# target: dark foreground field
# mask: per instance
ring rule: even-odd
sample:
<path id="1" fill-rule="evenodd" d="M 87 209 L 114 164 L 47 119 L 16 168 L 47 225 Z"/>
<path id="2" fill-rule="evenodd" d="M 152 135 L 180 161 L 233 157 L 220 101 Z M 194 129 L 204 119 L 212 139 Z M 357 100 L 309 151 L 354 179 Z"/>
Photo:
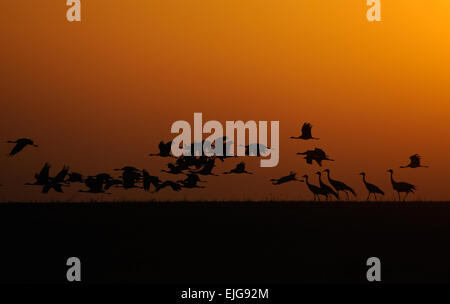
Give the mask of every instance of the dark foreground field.
<path id="1" fill-rule="evenodd" d="M 75 256 L 81 259 L 83 281 L 112 283 L 123 282 L 166 283 L 250 283 L 259 284 L 282 283 L 366 283 L 366 259 L 373 256 L 380 258 L 382 265 L 382 281 L 392 283 L 431 282 L 450 282 L 450 203 L 373 203 L 238 202 L 168 203 L 68 203 L 0 204 L 0 270 L 0 282 L 66 282 L 67 257 Z"/>

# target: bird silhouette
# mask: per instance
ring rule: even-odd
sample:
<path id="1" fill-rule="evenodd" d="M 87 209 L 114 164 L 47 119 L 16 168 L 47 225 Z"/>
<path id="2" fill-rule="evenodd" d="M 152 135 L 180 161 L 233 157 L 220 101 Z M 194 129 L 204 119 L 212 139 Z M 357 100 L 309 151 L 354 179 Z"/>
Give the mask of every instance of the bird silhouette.
<path id="1" fill-rule="evenodd" d="M 323 197 L 327 198 L 327 194 L 320 187 L 313 185 L 309 183 L 309 179 L 308 175 L 304 175 L 303 177 L 308 188 L 313 194 L 314 196 L 314 201 L 316 201 L 316 199 L 320 201 L 320 196 L 325 196 Z"/>
<path id="2" fill-rule="evenodd" d="M 347 195 L 347 199 L 349 200 L 349 196 L 348 192 L 351 192 L 355 197 L 357 196 L 354 190 L 350 187 L 344 183 L 340 181 L 332 179 L 330 176 L 330 171 L 331 170 L 327 169 L 323 171 L 327 173 L 328 180 L 330 184 L 336 191 L 339 196 L 339 192 L 342 191 Z"/>
<path id="3" fill-rule="evenodd" d="M 168 163 L 167 165 L 169 169 L 170 170 L 166 170 L 162 169 L 161 171 L 166 173 L 173 174 L 180 174 L 184 172 L 182 171 L 188 169 L 188 166 L 184 165 L 175 165 L 171 163 Z"/>
<path id="4" fill-rule="evenodd" d="M 300 152 L 296 154 L 299 155 L 305 155 L 304 159 L 306 159 L 307 164 L 310 164 L 310 166 L 314 160 L 319 166 L 322 166 L 322 161 L 326 160 L 330 161 L 334 161 L 334 160 L 329 158 L 325 152 L 321 149 L 320 148 L 316 148 L 313 150 L 308 150 L 304 152 Z"/>
<path id="5" fill-rule="evenodd" d="M 246 171 L 245 167 L 245 163 L 243 162 L 239 162 L 241 163 L 237 164 L 235 168 L 227 172 L 222 173 L 224 174 L 253 174 L 250 172 Z"/>
<path id="6" fill-rule="evenodd" d="M 198 175 L 194 173 L 191 173 L 187 175 L 186 179 L 178 181 L 184 188 L 206 188 L 203 186 L 199 186 L 198 184 L 199 182 L 203 182 L 205 181 L 201 181 Z"/>
<path id="7" fill-rule="evenodd" d="M 65 181 L 68 183 L 74 183 L 78 182 L 81 183 L 83 182 L 83 178 L 82 174 L 76 172 L 72 172 L 68 174 L 69 178 Z"/>
<path id="8" fill-rule="evenodd" d="M 167 157 L 171 157 L 171 149 L 172 141 L 165 143 L 162 141 L 161 141 L 158 146 L 159 150 L 159 153 L 153 154 L 149 154 L 149 156 L 154 156 Z"/>
<path id="9" fill-rule="evenodd" d="M 158 192 L 162 189 L 169 187 L 174 191 L 178 192 L 179 191 L 181 190 L 181 185 L 173 181 L 165 181 L 157 186 L 154 192 Z"/>
<path id="10" fill-rule="evenodd" d="M 203 164 L 200 170 L 196 171 L 192 171 L 191 169 L 190 173 L 195 173 L 201 175 L 212 175 L 217 176 L 217 175 L 212 173 L 212 171 L 215 166 L 215 161 L 216 157 L 205 157 L 203 161 L 202 160 Z"/>
<path id="11" fill-rule="evenodd" d="M 322 174 L 319 170 L 318 172 L 315 173 L 317 174 L 319 178 L 319 182 L 321 190 L 326 194 L 327 200 L 329 199 L 331 195 L 335 197 L 338 201 L 339 197 L 339 195 L 329 186 L 324 183 L 323 182 L 321 178 Z"/>
<path id="12" fill-rule="evenodd" d="M 63 192 L 62 188 L 64 181 L 65 183 L 65 178 L 69 170 L 69 167 L 65 166 L 63 168 L 56 176 L 52 178 L 50 177 L 47 181 L 43 186 L 42 191 L 42 193 L 46 194 L 47 193 L 52 189 L 53 189 L 57 192 L 61 193 Z"/>
<path id="13" fill-rule="evenodd" d="M 39 147 L 37 146 L 39 145 L 34 144 L 34 141 L 30 139 L 26 138 L 21 138 L 14 141 L 10 140 L 6 143 L 14 143 L 15 145 L 11 151 L 10 150 L 9 156 L 13 156 L 20 152 L 21 151 L 27 146 Z"/>
<path id="14" fill-rule="evenodd" d="M 301 135 L 296 137 L 292 136 L 289 138 L 294 139 L 310 140 L 311 139 L 316 140 L 320 139 L 312 136 L 311 129 L 312 131 L 312 126 L 310 123 L 306 122 L 305 122 L 302 127 L 301 130 Z"/>
<path id="15" fill-rule="evenodd" d="M 267 155 L 268 151 L 270 150 L 266 145 L 260 144 L 254 143 L 256 144 L 250 144 L 245 146 L 245 156 L 258 156 Z"/>
<path id="16" fill-rule="evenodd" d="M 156 176 L 151 176 L 148 172 L 147 170 L 143 169 L 143 187 L 146 192 L 150 191 L 150 190 L 152 184 L 155 188 L 156 189 L 161 182 L 161 180 Z"/>
<path id="17" fill-rule="evenodd" d="M 363 179 L 363 182 L 369 193 L 367 199 L 368 201 L 369 199 L 371 194 L 373 194 L 375 198 L 375 200 L 377 199 L 376 195 L 377 193 L 382 195 L 386 194 L 380 188 L 373 184 L 367 182 L 366 180 L 366 176 L 365 172 L 363 172 L 359 174 L 362 175 Z"/>
<path id="18" fill-rule="evenodd" d="M 44 164 L 44 165 L 40 172 L 41 173 L 36 173 L 34 177 L 35 177 L 36 181 L 33 183 L 27 183 L 24 185 L 37 185 L 42 186 L 48 183 L 49 179 L 49 173 L 51 166 L 48 162 Z"/>
<path id="19" fill-rule="evenodd" d="M 408 165 L 404 166 L 400 166 L 400 168 L 417 168 L 421 167 L 428 168 L 428 166 L 425 166 L 421 165 L 421 159 L 420 155 L 416 154 L 410 156 L 410 163 Z"/>
<path id="20" fill-rule="evenodd" d="M 99 194 L 106 193 L 104 187 L 105 181 L 101 178 L 94 177 L 92 176 L 88 176 L 85 180 L 84 182 L 88 189 L 89 190 L 79 190 L 79 192 L 89 193 L 94 194 Z"/>
<path id="21" fill-rule="evenodd" d="M 390 173 L 390 178 L 392 185 L 393 189 L 398 193 L 399 200 L 401 200 L 400 192 L 401 193 L 406 193 L 405 197 L 404 197 L 403 201 L 405 201 L 409 193 L 415 193 L 413 192 L 417 189 L 416 188 L 414 185 L 404 182 L 396 182 L 393 178 L 393 171 L 394 170 L 390 169 L 386 171 Z"/>
<path id="22" fill-rule="evenodd" d="M 271 179 L 273 185 L 278 185 L 292 181 L 304 182 L 302 181 L 304 180 L 300 180 L 296 178 L 296 173 L 291 171 L 289 174 L 289 175 L 281 177 L 282 178 L 275 179 Z"/>

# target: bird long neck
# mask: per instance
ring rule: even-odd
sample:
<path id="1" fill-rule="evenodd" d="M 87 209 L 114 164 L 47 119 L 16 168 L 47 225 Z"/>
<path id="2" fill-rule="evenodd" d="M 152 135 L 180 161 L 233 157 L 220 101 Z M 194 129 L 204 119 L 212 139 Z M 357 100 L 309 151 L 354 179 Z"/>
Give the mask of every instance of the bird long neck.
<path id="1" fill-rule="evenodd" d="M 363 176 L 363 183 L 367 185 L 366 178 L 366 176 L 365 175 L 361 175 Z"/>
<path id="2" fill-rule="evenodd" d="M 309 186 L 310 184 L 309 183 L 308 176 L 306 176 L 305 179 L 306 184 Z"/>
<path id="3" fill-rule="evenodd" d="M 396 183 L 393 178 L 393 172 L 390 172 L 390 178 L 391 182 L 393 185 L 396 184 Z"/>

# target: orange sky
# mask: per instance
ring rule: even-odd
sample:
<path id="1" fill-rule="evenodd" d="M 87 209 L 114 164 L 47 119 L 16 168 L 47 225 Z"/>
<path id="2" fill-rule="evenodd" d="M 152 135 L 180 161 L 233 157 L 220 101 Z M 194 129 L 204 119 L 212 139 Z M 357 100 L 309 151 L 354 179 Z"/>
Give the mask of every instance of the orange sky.
<path id="1" fill-rule="evenodd" d="M 99 198 L 76 192 L 79 188 L 67 189 L 67 195 L 41 195 L 38 188 L 22 186 L 49 160 L 55 172 L 65 164 L 85 174 L 95 174 L 125 165 L 143 167 L 166 180 L 175 178 L 158 172 L 168 161 L 148 158 L 147 154 L 155 151 L 158 141 L 171 139 L 170 125 L 178 119 L 192 121 L 194 112 L 202 112 L 205 120 L 280 120 L 280 162 L 278 167 L 260 169 L 258 159 L 248 160 L 250 170 L 259 173 L 252 176 L 223 176 L 209 179 L 206 189 L 182 191 L 176 194 L 166 190 L 157 195 L 135 190 L 127 191 L 115 190 L 113 195 L 103 199 L 286 199 L 313 198 L 304 184 L 294 184 L 272 187 L 267 179 L 283 176 L 292 169 L 302 175 L 317 172 L 318 166 L 308 166 L 295 153 L 317 146 L 327 151 L 336 161 L 329 165 L 335 177 L 354 187 L 363 199 L 367 196 L 358 173 L 365 170 L 369 180 L 385 190 L 389 199 L 393 196 L 386 169 L 396 168 L 396 178 L 419 185 L 416 199 L 449 200 L 450 143 L 450 4 L 447 0 L 419 1 L 382 0 L 382 23 L 369 23 L 366 19 L 366 0 L 127 0 L 82 0 L 82 23 L 67 23 L 65 0 L 42 0 L 38 1 L 14 0 L 2 5 L 0 12 L 1 54 L 2 61 L 0 89 L 1 103 L 0 141 L 22 137 L 34 138 L 40 149 L 27 149 L 13 158 L 6 157 L 11 145 L 1 143 L 0 200 L 81 200 Z M 322 140 L 313 142 L 291 141 L 288 136 L 297 135 L 303 121 L 312 121 L 314 134 Z M 413 153 L 421 154 L 429 169 L 399 170 Z M 233 168 L 237 160 L 230 160 L 216 170 L 220 172 Z"/>

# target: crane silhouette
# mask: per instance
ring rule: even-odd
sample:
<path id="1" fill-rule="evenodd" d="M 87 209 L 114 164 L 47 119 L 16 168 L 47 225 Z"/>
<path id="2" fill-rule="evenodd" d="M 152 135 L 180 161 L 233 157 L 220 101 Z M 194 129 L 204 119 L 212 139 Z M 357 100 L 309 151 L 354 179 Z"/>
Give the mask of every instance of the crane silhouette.
<path id="1" fill-rule="evenodd" d="M 161 171 L 166 173 L 173 174 L 180 174 L 184 172 L 182 171 L 188 168 L 187 166 L 175 165 L 171 163 L 168 163 L 167 165 L 169 169 L 170 170 L 166 170 L 162 169 Z"/>
<path id="2" fill-rule="evenodd" d="M 243 162 L 239 162 L 241 163 L 237 164 L 235 168 L 230 170 L 230 171 L 222 173 L 225 174 L 253 174 L 250 172 L 246 171 L 245 167 L 245 163 Z"/>
<path id="3" fill-rule="evenodd" d="M 152 184 L 156 189 L 161 182 L 160 179 L 156 176 L 151 176 L 148 172 L 147 170 L 143 169 L 143 187 L 146 192 L 150 191 L 150 188 Z"/>
<path id="4" fill-rule="evenodd" d="M 165 181 L 157 186 L 154 192 L 158 192 L 162 189 L 169 187 L 174 191 L 176 191 L 177 192 L 181 190 L 181 185 L 175 182 L 171 181 Z"/>
<path id="5" fill-rule="evenodd" d="M 373 184 L 367 182 L 366 180 L 366 176 L 365 172 L 360 173 L 360 176 L 361 174 L 363 178 L 363 182 L 369 193 L 367 200 L 369 200 L 371 194 L 373 194 L 375 198 L 375 200 L 377 199 L 376 195 L 377 193 L 383 195 L 385 194 L 380 188 Z"/>
<path id="6" fill-rule="evenodd" d="M 68 173 L 69 178 L 65 181 L 68 183 L 74 183 L 79 182 L 79 183 L 83 182 L 83 175 L 79 173 L 75 172 L 70 172 L 72 173 Z"/>
<path id="7" fill-rule="evenodd" d="M 178 181 L 181 185 L 182 187 L 187 188 L 206 188 L 203 186 L 199 186 L 198 184 L 199 182 L 203 182 L 205 181 L 201 181 L 198 175 L 194 173 L 191 173 L 187 175 L 186 179 Z"/>
<path id="8" fill-rule="evenodd" d="M 324 183 L 323 182 L 321 178 L 322 175 L 320 171 L 319 171 L 315 173 L 317 174 L 319 178 L 319 182 L 321 190 L 325 193 L 326 193 L 327 201 L 329 197 L 330 198 L 331 195 L 335 197 L 338 201 L 339 197 L 339 195 L 329 186 Z"/>
<path id="9" fill-rule="evenodd" d="M 417 168 L 421 167 L 428 168 L 428 166 L 425 166 L 421 165 L 421 159 L 420 155 L 416 154 L 410 156 L 410 163 L 408 165 L 404 166 L 400 166 L 400 168 Z"/>
<path id="10" fill-rule="evenodd" d="M 349 196 L 348 192 L 351 192 L 355 197 L 357 196 L 354 190 L 350 187 L 344 183 L 340 181 L 332 179 L 330 176 L 330 171 L 331 170 L 327 169 L 323 171 L 326 173 L 327 173 L 328 180 L 331 186 L 335 189 L 337 194 L 339 195 L 339 192 L 342 191 L 347 195 L 347 200 L 349 200 Z"/>
<path id="11" fill-rule="evenodd" d="M 47 193 L 53 188 L 56 192 L 63 193 L 62 187 L 65 180 L 65 178 L 69 170 L 69 167 L 65 166 L 63 168 L 56 176 L 52 178 L 50 177 L 47 181 L 43 186 L 42 191 L 42 193 L 46 194 Z"/>
<path id="12" fill-rule="evenodd" d="M 20 152 L 21 151 L 27 146 L 39 147 L 35 144 L 33 140 L 26 138 L 21 138 L 14 141 L 12 140 L 10 140 L 6 143 L 14 143 L 15 145 L 12 149 L 9 154 L 9 156 L 13 156 Z"/>
<path id="13" fill-rule="evenodd" d="M 155 154 L 149 154 L 149 156 L 154 156 L 167 157 L 171 157 L 171 149 L 172 141 L 165 143 L 162 141 L 158 144 L 159 152 Z"/>
<path id="14" fill-rule="evenodd" d="M 89 193 L 94 194 L 108 194 L 110 193 L 106 193 L 104 187 L 105 181 L 101 178 L 90 176 L 88 176 L 85 180 L 84 182 L 88 190 L 79 190 L 79 192 Z"/>
<path id="15" fill-rule="evenodd" d="M 281 177 L 282 178 L 275 179 L 271 179 L 273 185 L 278 185 L 292 181 L 304 182 L 305 181 L 296 178 L 296 173 L 291 171 L 289 174 L 289 175 Z"/>
<path id="16" fill-rule="evenodd" d="M 395 190 L 398 194 L 399 200 L 400 202 L 401 198 L 400 193 L 406 193 L 405 197 L 404 197 L 403 201 L 405 201 L 409 193 L 415 193 L 413 192 L 417 189 L 416 188 L 414 185 L 404 182 L 396 182 L 393 178 L 393 171 L 394 170 L 390 169 L 386 171 L 390 173 L 390 179 L 392 184 L 393 190 Z"/>
<path id="17" fill-rule="evenodd" d="M 323 197 L 327 198 L 327 194 L 319 187 L 311 184 L 310 185 L 308 175 L 304 175 L 303 177 L 308 188 L 313 194 L 314 196 L 314 200 L 315 202 L 317 198 L 320 202 L 320 195 L 325 196 Z"/>
<path id="18" fill-rule="evenodd" d="M 289 138 L 294 139 L 310 140 L 311 139 L 316 140 L 320 139 L 312 136 L 312 131 L 311 133 L 312 127 L 312 126 L 309 122 L 305 122 L 302 127 L 301 130 L 301 135 L 296 137 L 292 136 Z"/>
<path id="19" fill-rule="evenodd" d="M 35 177 L 36 181 L 33 183 L 25 183 L 25 185 L 37 185 L 42 186 L 48 183 L 50 176 L 49 178 L 49 173 L 51 166 L 48 162 L 44 164 L 44 165 L 40 172 L 41 173 L 36 173 L 34 177 Z"/>
<path id="20" fill-rule="evenodd" d="M 204 157 L 202 158 L 198 158 L 201 159 L 202 164 L 200 168 L 200 170 L 193 172 L 195 171 L 190 171 L 190 173 L 193 173 L 201 175 L 212 175 L 217 176 L 217 175 L 212 173 L 212 171 L 215 166 L 215 157 Z"/>
<path id="21" fill-rule="evenodd" d="M 296 154 L 299 155 L 305 155 L 304 159 L 306 159 L 307 164 L 310 164 L 310 166 L 314 160 L 319 166 L 322 166 L 322 161 L 326 160 L 330 161 L 334 161 L 334 160 L 329 158 L 326 153 L 322 149 L 318 148 L 313 149 L 315 150 L 308 150 L 304 152 L 300 152 Z"/>

